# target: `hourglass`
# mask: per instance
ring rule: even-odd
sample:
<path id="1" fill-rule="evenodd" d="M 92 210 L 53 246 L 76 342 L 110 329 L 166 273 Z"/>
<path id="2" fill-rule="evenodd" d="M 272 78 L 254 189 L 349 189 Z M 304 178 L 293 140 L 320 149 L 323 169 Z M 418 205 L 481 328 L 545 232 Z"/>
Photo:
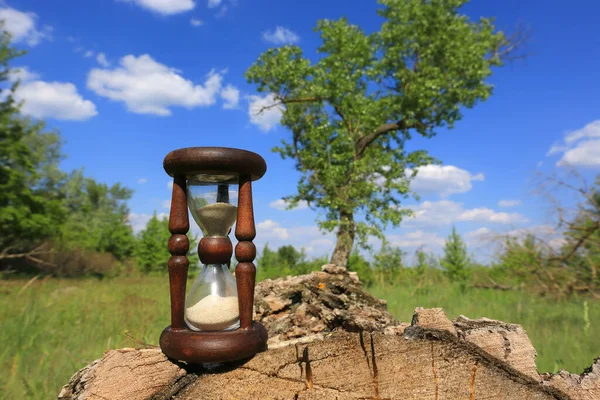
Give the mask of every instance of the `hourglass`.
<path id="1" fill-rule="evenodd" d="M 168 244 L 171 257 L 168 264 L 171 301 L 171 325 L 161 333 L 160 346 L 164 354 L 171 358 L 192 363 L 216 363 L 245 359 L 266 348 L 267 332 L 261 324 L 252 320 L 256 269 L 253 263 L 256 253 L 254 243 L 255 231 L 252 200 L 252 182 L 262 177 L 266 171 L 265 161 L 258 154 L 238 149 L 210 147 L 195 147 L 176 150 L 168 154 L 163 163 L 165 171 L 174 179 L 169 224 L 169 229 L 172 235 Z M 186 255 L 189 248 L 189 241 L 186 235 L 189 229 L 188 208 L 203 234 L 197 250 L 203 269 L 192 285 L 186 299 L 186 285 L 189 262 Z M 235 235 L 238 240 L 235 250 L 237 264 L 234 277 L 229 270 L 233 248 L 231 241 L 228 236 L 235 223 Z"/>

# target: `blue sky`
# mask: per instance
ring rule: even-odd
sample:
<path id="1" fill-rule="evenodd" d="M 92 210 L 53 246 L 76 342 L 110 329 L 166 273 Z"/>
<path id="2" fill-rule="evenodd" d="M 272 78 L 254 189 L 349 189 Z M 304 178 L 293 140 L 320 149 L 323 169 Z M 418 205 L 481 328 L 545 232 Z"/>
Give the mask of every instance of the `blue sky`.
<path id="1" fill-rule="evenodd" d="M 169 180 L 162 168 L 162 159 L 172 149 L 191 146 L 223 146 L 244 148 L 261 154 L 269 164 L 266 176 L 255 184 L 255 211 L 259 247 L 268 241 L 273 246 L 289 243 L 305 247 L 311 256 L 332 252 L 334 236 L 319 234 L 314 221 L 317 213 L 307 208 L 285 211 L 279 198 L 294 192 L 298 175 L 291 160 L 282 160 L 269 150 L 290 134 L 277 124 L 277 114 L 254 117 L 251 106 L 264 101 L 243 78 L 244 71 L 269 47 L 295 42 L 310 56 L 320 42 L 313 29 L 318 19 L 346 17 L 369 33 L 379 28 L 376 1 L 313 0 L 293 1 L 239 0 L 0 0 L 0 17 L 14 36 L 16 45 L 29 51 L 12 65 L 21 67 L 19 97 L 25 102 L 23 112 L 46 120 L 49 127 L 59 129 L 65 140 L 63 169 L 85 168 L 86 174 L 106 183 L 120 182 L 136 191 L 130 203 L 132 224 L 138 230 L 153 212 L 168 213 Z M 452 131 L 440 129 L 437 138 L 415 140 L 408 146 L 427 149 L 445 165 L 423 169 L 412 187 L 421 194 L 421 202 L 409 202 L 417 217 L 386 233 L 390 242 L 410 252 L 421 246 L 437 252 L 454 224 L 466 238 L 472 252 L 483 258 L 493 250 L 488 240 L 494 234 L 530 229 L 554 239 L 552 227 L 556 220 L 551 202 L 533 194 L 537 173 L 563 175 L 573 169 L 590 182 L 600 169 L 600 32 L 597 28 L 600 3 L 593 0 L 578 0 L 574 2 L 505 0 L 501 1 L 473 1 L 463 9 L 470 17 L 495 16 L 499 27 L 511 32 L 518 23 L 525 23 L 531 31 L 527 58 L 496 70 L 491 80 L 496 91 L 489 100 L 468 111 Z M 557 193 L 559 201 L 570 205 L 576 200 L 570 193 Z"/>

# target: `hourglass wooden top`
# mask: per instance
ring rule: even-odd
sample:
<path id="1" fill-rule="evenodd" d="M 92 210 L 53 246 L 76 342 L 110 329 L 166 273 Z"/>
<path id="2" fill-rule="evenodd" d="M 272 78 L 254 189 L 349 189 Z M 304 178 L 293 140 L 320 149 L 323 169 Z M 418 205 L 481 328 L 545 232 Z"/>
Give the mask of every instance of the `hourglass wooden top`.
<path id="1" fill-rule="evenodd" d="M 172 177 L 178 175 L 182 175 L 190 178 L 200 174 L 205 175 L 235 175 L 231 178 L 237 183 L 238 176 L 246 175 L 250 175 L 253 180 L 258 180 L 265 174 L 267 166 L 264 159 L 258 154 L 245 150 L 221 147 L 190 147 L 172 151 L 164 159 L 163 166 L 166 172 Z"/>

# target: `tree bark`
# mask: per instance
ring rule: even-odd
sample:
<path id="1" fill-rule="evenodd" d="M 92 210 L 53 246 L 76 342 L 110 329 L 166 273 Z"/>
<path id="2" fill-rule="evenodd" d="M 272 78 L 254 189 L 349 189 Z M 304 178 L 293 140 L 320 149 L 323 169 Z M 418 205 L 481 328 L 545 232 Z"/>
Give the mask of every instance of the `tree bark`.
<path id="1" fill-rule="evenodd" d="M 308 337 L 277 344 L 246 362 L 209 369 L 170 361 L 157 349 L 125 349 L 108 351 L 103 357 L 76 373 L 57 397 L 61 400 L 112 400 L 273 399 L 433 399 L 527 399 L 596 400 L 600 398 L 600 359 L 583 375 L 575 375 L 562 371 L 556 375 L 539 375 L 535 369 L 535 351 L 523 329 L 516 325 L 486 319 L 472 320 L 462 317 L 453 322 L 449 321 L 441 309 L 417 309 L 411 325 L 406 328 L 399 326 L 373 333 L 334 332 L 322 337 Z"/>
<path id="2" fill-rule="evenodd" d="M 330 261 L 330 263 L 339 266 L 346 267 L 347 265 L 354 241 L 355 235 L 355 226 L 352 212 L 340 211 L 340 224 L 338 228 L 336 245 Z"/>

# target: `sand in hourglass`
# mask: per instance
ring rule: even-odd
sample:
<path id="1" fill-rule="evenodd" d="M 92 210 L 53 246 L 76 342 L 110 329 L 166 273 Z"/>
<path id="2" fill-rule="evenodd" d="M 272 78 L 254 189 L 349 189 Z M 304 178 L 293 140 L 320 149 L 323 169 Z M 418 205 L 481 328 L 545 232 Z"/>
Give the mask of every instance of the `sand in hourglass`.
<path id="1" fill-rule="evenodd" d="M 227 203 L 214 203 L 196 209 L 196 212 L 199 224 L 205 236 L 227 236 L 230 228 L 232 227 L 236 220 L 237 214 L 237 207 Z"/>
<path id="2" fill-rule="evenodd" d="M 187 322 L 197 329 L 210 331 L 223 330 L 232 326 L 239 320 L 238 298 L 235 296 L 222 297 L 213 295 L 208 295 L 193 306 L 186 309 L 186 318 Z"/>

